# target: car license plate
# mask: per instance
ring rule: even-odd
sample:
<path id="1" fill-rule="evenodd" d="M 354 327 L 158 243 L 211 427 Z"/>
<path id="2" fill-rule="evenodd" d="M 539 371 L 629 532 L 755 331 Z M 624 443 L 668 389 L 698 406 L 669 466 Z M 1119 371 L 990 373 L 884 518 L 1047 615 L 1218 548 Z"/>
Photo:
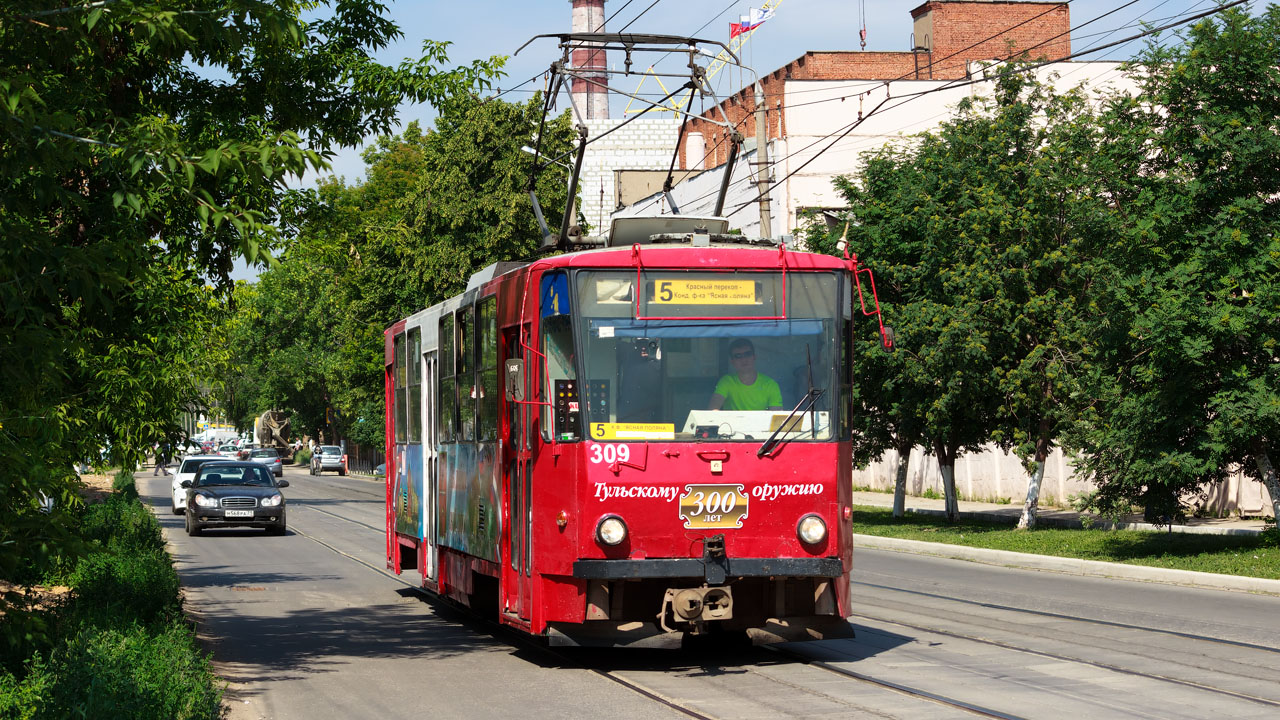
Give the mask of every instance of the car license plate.
<path id="1" fill-rule="evenodd" d="M 253 517 L 253 510 L 225 510 L 225 517 Z"/>

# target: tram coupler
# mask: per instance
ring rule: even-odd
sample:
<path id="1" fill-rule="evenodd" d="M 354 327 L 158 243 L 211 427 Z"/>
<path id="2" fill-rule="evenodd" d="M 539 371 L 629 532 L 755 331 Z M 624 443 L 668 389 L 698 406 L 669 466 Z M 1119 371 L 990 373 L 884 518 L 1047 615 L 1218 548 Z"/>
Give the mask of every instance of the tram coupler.
<path id="1" fill-rule="evenodd" d="M 727 576 L 725 534 L 717 534 L 703 538 L 703 549 L 704 581 L 709 585 L 720 585 L 724 583 Z"/>
<path id="2" fill-rule="evenodd" d="M 705 631 L 704 622 L 725 620 L 733 618 L 733 604 L 731 587 L 725 586 L 710 587 L 703 586 L 698 588 L 669 588 L 665 591 L 662 609 L 658 616 L 660 625 L 665 632 L 677 632 L 667 624 L 668 613 L 676 623 L 689 623 L 692 627 L 691 634 L 700 634 Z"/>

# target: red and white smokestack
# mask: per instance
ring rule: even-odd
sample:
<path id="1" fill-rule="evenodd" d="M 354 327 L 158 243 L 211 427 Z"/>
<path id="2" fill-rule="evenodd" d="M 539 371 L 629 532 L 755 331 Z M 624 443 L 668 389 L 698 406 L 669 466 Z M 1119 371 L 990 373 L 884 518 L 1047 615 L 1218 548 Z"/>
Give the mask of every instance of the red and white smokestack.
<path id="1" fill-rule="evenodd" d="M 584 79 L 572 80 L 571 90 L 574 103 L 586 119 L 605 119 L 609 117 L 608 94 L 605 87 L 608 83 L 606 53 L 603 49 L 584 48 L 573 51 L 571 59 L 573 68 L 600 71 L 586 74 Z M 604 0 L 572 0 L 572 33 L 596 32 L 604 32 Z"/>

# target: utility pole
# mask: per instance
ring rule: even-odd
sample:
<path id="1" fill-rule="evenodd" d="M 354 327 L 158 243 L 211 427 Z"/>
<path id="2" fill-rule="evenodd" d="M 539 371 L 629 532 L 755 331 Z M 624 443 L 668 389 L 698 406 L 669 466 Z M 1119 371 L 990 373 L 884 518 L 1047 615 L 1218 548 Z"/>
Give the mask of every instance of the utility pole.
<path id="1" fill-rule="evenodd" d="M 757 80 L 755 92 L 756 142 L 756 153 L 757 182 L 759 197 L 760 237 L 767 239 L 772 238 L 769 189 L 769 168 L 767 147 L 768 143 L 768 134 L 766 114 L 767 110 L 762 82 Z"/>

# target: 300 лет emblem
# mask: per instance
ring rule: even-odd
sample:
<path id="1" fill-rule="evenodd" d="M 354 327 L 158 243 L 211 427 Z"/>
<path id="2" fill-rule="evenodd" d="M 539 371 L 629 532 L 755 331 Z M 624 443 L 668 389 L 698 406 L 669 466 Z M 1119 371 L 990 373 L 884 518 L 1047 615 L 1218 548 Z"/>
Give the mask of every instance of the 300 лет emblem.
<path id="1" fill-rule="evenodd" d="M 684 522 L 684 527 L 689 529 L 742 528 L 742 522 L 748 515 L 749 498 L 742 485 L 686 485 L 684 494 L 679 498 L 679 513 Z"/>

